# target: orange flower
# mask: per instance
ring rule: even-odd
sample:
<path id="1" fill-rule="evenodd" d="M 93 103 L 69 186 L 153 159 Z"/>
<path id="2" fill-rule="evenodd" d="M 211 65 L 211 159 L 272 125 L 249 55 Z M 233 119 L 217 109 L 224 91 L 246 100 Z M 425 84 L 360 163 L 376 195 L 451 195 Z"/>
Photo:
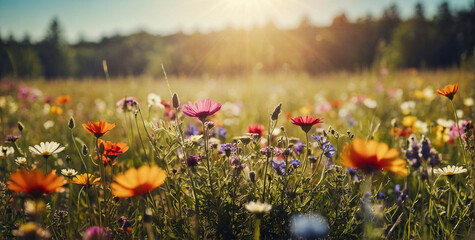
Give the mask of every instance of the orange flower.
<path id="1" fill-rule="evenodd" d="M 447 85 L 442 89 L 438 89 L 437 92 L 438 93 L 441 95 L 445 96 L 451 100 L 453 100 L 453 98 L 457 91 L 459 87 L 459 86 L 458 82 L 457 84 L 451 84 Z"/>
<path id="2" fill-rule="evenodd" d="M 82 124 L 83 128 L 90 133 L 95 135 L 98 139 L 99 138 L 107 133 L 116 126 L 114 125 L 116 124 L 110 124 L 102 120 L 98 122 L 95 122 L 89 121 L 88 124 Z"/>
<path id="3" fill-rule="evenodd" d="M 101 178 L 94 178 L 96 177 L 92 174 L 86 173 L 78 175 L 77 175 L 70 181 L 73 183 L 87 187 L 94 185 L 99 185 L 100 183 Z"/>
<path id="4" fill-rule="evenodd" d="M 56 98 L 55 102 L 60 105 L 64 105 L 71 102 L 72 100 L 71 96 L 67 95 L 63 96 L 60 96 Z"/>
<path id="5" fill-rule="evenodd" d="M 109 141 L 104 141 L 99 139 L 98 144 L 100 147 L 102 143 L 104 147 L 104 150 L 103 155 L 104 155 L 112 159 L 116 158 L 117 156 L 122 154 L 126 152 L 129 148 L 127 145 L 127 144 L 121 142 L 117 143 L 113 143 Z"/>
<path id="6" fill-rule="evenodd" d="M 150 166 L 144 165 L 137 169 L 133 168 L 128 170 L 123 174 L 118 174 L 113 177 L 115 182 L 111 184 L 112 194 L 120 198 L 124 198 L 136 196 L 145 194 L 154 189 L 163 185 L 167 175 L 165 171 L 161 169 L 157 166 Z"/>
<path id="7" fill-rule="evenodd" d="M 9 189 L 13 191 L 26 193 L 34 198 L 38 198 L 44 195 L 56 192 L 59 192 L 65 190 L 61 187 L 68 182 L 61 176 L 57 176 L 55 170 L 52 171 L 44 175 L 41 170 L 36 169 L 30 171 L 23 169 L 10 174 L 10 179 L 12 180 L 7 182 Z"/>
<path id="8" fill-rule="evenodd" d="M 352 143 L 345 146 L 341 155 L 342 159 L 342 165 L 356 169 L 360 169 L 367 173 L 379 170 L 388 170 L 400 176 L 407 176 L 409 172 L 406 166 L 406 161 L 399 158 L 399 151 L 394 148 L 389 148 L 387 144 L 377 142 L 373 140 L 366 141 L 362 139 L 357 138 L 352 141 Z"/>
<path id="9" fill-rule="evenodd" d="M 50 109 L 50 113 L 54 115 L 61 115 L 63 113 L 63 109 L 60 107 L 55 106 L 51 106 Z"/>

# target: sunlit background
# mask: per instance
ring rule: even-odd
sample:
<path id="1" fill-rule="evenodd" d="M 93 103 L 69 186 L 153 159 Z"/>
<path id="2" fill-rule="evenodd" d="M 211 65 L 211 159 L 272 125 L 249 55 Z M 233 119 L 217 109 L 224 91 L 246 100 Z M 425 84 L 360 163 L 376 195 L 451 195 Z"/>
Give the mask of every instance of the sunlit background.
<path id="1" fill-rule="evenodd" d="M 403 18 L 407 18 L 413 14 L 414 4 L 423 3 L 427 16 L 433 16 L 437 10 L 437 6 L 443 1 L 433 0 L 401 0 L 397 1 L 379 0 L 263 0 L 171 0 L 167 1 L 151 0 L 136 1 L 118 0 L 107 0 L 97 1 L 93 0 L 75 1 L 51 0 L 42 1 L 32 0 L 0 0 L 0 32 L 3 37 L 12 34 L 19 39 L 28 33 L 33 40 L 40 40 L 44 35 L 52 18 L 57 17 L 63 26 L 66 39 L 75 43 L 80 37 L 90 40 L 98 40 L 103 36 L 111 35 L 119 33 L 126 34 L 142 30 L 158 34 L 170 34 L 180 31 L 187 33 L 192 33 L 197 31 L 205 33 L 224 29 L 228 26 L 247 28 L 263 25 L 270 21 L 280 28 L 287 29 L 296 27 L 304 16 L 308 16 L 313 24 L 322 26 L 331 24 L 333 17 L 343 12 L 351 20 L 355 20 L 366 15 L 370 15 L 376 18 L 380 16 L 383 10 L 393 4 L 397 5 Z M 470 0 L 449 0 L 450 7 L 456 9 L 467 8 L 474 2 Z"/>

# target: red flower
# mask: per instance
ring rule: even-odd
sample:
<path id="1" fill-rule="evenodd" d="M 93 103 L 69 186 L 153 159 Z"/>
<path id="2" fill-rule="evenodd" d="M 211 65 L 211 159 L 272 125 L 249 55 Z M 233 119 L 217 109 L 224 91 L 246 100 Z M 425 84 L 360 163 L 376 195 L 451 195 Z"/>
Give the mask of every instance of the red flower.
<path id="1" fill-rule="evenodd" d="M 222 105 L 219 103 L 215 101 L 211 101 L 210 99 L 200 99 L 202 100 L 198 100 L 198 102 L 194 103 L 188 102 L 188 104 L 183 106 L 184 108 L 182 111 L 184 114 L 190 117 L 194 117 L 199 118 L 201 122 L 205 122 L 207 117 L 212 115 L 219 111 L 220 110 Z"/>
<path id="2" fill-rule="evenodd" d="M 304 116 L 306 117 L 298 116 L 300 117 L 292 118 L 291 120 L 292 124 L 299 126 L 300 126 L 305 133 L 308 133 L 312 126 L 316 124 L 323 123 L 323 118 L 316 118 L 309 116 Z"/>
<path id="3" fill-rule="evenodd" d="M 264 126 L 260 124 L 250 124 L 247 128 L 247 132 L 253 134 L 258 134 L 260 138 L 261 137 L 264 135 Z"/>

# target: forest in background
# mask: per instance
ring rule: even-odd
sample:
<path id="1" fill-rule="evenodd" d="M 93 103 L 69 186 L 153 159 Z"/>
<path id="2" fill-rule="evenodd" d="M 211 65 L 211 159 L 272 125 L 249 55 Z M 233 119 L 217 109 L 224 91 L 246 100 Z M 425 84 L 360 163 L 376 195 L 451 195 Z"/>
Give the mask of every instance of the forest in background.
<path id="1" fill-rule="evenodd" d="M 391 69 L 420 68 L 429 69 L 453 67 L 473 68 L 475 10 L 473 4 L 470 8 L 453 10 L 446 2 L 439 5 L 437 13 L 432 17 L 425 16 L 423 4 L 416 4 L 412 17 L 405 19 L 401 18 L 396 5 L 389 6 L 377 19 L 369 15 L 350 22 L 344 14 L 337 15 L 330 26 L 320 27 L 312 25 L 308 17 L 304 18 L 296 29 L 281 30 L 271 23 L 248 30 L 237 29 L 229 27 L 221 31 L 204 34 L 197 32 L 193 34 L 178 33 L 165 36 L 155 35 L 142 31 L 124 36 L 120 35 L 104 37 L 98 42 L 82 40 L 74 44 L 64 41 L 60 19 L 54 18 L 44 39 L 33 43 L 27 35 L 19 41 L 12 35 L 5 37 L 0 35 L 0 77 L 36 78 L 43 77 L 47 79 L 68 78 L 104 77 L 102 60 L 107 60 L 109 73 L 112 77 L 147 75 L 157 76 L 163 74 L 161 64 L 164 64 L 168 74 L 178 76 L 227 75 L 242 75 L 255 72 L 272 73 L 287 71 L 314 74 L 337 71 L 357 71 L 369 69 Z"/>

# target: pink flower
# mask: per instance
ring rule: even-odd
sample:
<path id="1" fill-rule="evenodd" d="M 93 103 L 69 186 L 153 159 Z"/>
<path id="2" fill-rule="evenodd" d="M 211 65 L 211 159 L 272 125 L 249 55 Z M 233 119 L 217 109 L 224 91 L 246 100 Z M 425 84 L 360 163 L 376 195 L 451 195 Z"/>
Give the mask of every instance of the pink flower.
<path id="1" fill-rule="evenodd" d="M 183 106 L 184 109 L 182 111 L 184 114 L 190 117 L 194 117 L 198 118 L 201 122 L 205 122 L 207 117 L 210 116 L 214 114 L 220 110 L 222 105 L 219 103 L 215 101 L 211 101 L 210 99 L 201 99 L 194 103 L 188 102 L 188 104 Z"/>
<path id="2" fill-rule="evenodd" d="M 298 116 L 300 117 L 292 118 L 291 120 L 292 124 L 296 125 L 301 127 L 304 132 L 308 133 L 312 126 L 316 124 L 323 123 L 323 118 L 316 118 L 309 116 L 304 116 L 306 117 Z"/>

